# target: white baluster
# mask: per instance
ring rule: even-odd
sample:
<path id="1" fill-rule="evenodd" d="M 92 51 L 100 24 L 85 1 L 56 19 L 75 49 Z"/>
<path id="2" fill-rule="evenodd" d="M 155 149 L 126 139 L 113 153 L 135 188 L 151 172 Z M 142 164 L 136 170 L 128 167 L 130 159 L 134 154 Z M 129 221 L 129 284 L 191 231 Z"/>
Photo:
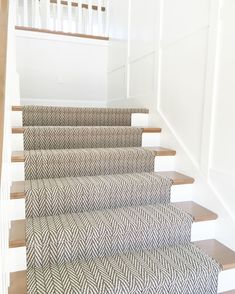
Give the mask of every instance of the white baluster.
<path id="1" fill-rule="evenodd" d="M 61 0 L 57 0 L 57 31 L 62 31 L 62 9 Z"/>
<path id="2" fill-rule="evenodd" d="M 46 29 L 50 29 L 50 0 L 40 0 L 40 6 L 42 26 L 42 28 Z"/>
<path id="3" fill-rule="evenodd" d="M 29 1 L 25 0 L 23 2 L 23 18 L 24 22 L 23 20 L 23 25 L 26 27 L 28 27 L 28 2 Z"/>
<path id="4" fill-rule="evenodd" d="M 109 13 L 109 0 L 106 0 L 105 11 L 106 18 L 105 27 L 105 36 L 108 37 L 109 35 L 109 20 L 110 22 L 109 18 L 110 14 Z"/>
<path id="5" fill-rule="evenodd" d="M 77 16 L 76 21 L 76 32 L 81 33 L 79 34 L 83 34 L 83 17 L 82 8 L 83 10 L 82 5 L 82 0 L 78 0 L 77 13 L 76 18 Z"/>
<path id="6" fill-rule="evenodd" d="M 41 27 L 40 12 L 39 1 L 37 0 L 33 0 L 32 7 L 32 26 L 35 28 L 39 28 Z"/>
<path id="7" fill-rule="evenodd" d="M 71 32 L 72 32 L 72 2 L 71 0 L 67 0 L 67 4 L 68 18 L 68 31 Z"/>
<path id="8" fill-rule="evenodd" d="M 93 29 L 93 21 L 92 17 L 93 13 L 92 2 L 92 0 L 88 0 L 88 23 L 87 30 L 87 34 L 92 35 Z"/>
<path id="9" fill-rule="evenodd" d="M 52 6 L 52 8 L 53 12 L 52 10 L 53 20 L 53 30 L 56 31 L 56 25 L 57 17 L 56 12 L 57 4 L 53 3 Z"/>
<path id="10" fill-rule="evenodd" d="M 103 34 L 103 18 L 102 5 L 102 1 L 100 0 L 98 0 L 97 4 L 98 8 L 97 13 L 98 11 L 98 34 L 102 36 Z"/>
<path id="11" fill-rule="evenodd" d="M 18 26 L 16 25 L 21 25 L 19 21 L 19 13 L 20 13 L 19 9 L 19 5 L 18 1 L 20 0 L 16 0 L 15 5 L 15 25 Z"/>

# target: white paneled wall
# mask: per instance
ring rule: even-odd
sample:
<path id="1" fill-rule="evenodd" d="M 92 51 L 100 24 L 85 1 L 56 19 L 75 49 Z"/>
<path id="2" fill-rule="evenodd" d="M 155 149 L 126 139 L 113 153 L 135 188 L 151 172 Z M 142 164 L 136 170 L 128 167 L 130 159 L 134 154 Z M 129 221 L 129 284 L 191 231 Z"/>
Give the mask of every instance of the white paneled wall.
<path id="1" fill-rule="evenodd" d="M 118 1 L 110 0 L 110 37 L 109 60 L 108 85 L 109 87 L 108 96 L 110 105 L 119 101 L 125 105 L 131 104 L 132 99 L 139 100 L 141 105 L 143 98 L 147 104 L 152 104 L 155 88 L 155 66 L 157 59 L 157 52 L 158 28 L 157 30 L 158 20 L 155 13 L 158 11 L 159 1 L 153 0 L 144 1 L 134 0 L 126 0 Z"/>
<path id="2" fill-rule="evenodd" d="M 117 1 L 111 0 L 110 3 L 110 33 L 109 31 L 110 41 L 108 57 L 109 60 L 108 65 L 108 96 L 110 100 L 114 100 L 125 99 L 127 92 L 127 52 L 128 48 L 127 44 L 128 38 L 128 29 L 129 9 L 129 5 L 127 0 L 121 0 Z"/>
<path id="3" fill-rule="evenodd" d="M 116 72 L 109 73 L 108 80 L 109 89 L 108 104 L 114 106 L 124 105 L 149 107 L 152 114 L 152 125 L 157 125 L 163 128 L 161 143 L 165 146 L 175 148 L 178 153 L 176 164 L 178 170 L 194 176 L 196 180 L 193 193 L 195 201 L 213 210 L 219 214 L 219 220 L 216 226 L 216 237 L 235 250 L 235 243 L 231 236 L 235 229 L 235 134 L 234 130 L 235 120 L 235 104 L 234 100 L 235 90 L 234 76 L 235 72 L 235 0 L 229 0 L 128 0 L 125 6 L 129 8 L 129 13 L 122 18 L 119 11 L 119 18 L 111 19 L 111 27 L 117 27 L 121 23 L 122 35 L 117 36 L 115 30 L 111 36 L 111 47 L 109 51 L 109 66 L 126 54 L 126 61 L 119 63 Z M 122 46 L 115 45 L 121 42 Z"/>

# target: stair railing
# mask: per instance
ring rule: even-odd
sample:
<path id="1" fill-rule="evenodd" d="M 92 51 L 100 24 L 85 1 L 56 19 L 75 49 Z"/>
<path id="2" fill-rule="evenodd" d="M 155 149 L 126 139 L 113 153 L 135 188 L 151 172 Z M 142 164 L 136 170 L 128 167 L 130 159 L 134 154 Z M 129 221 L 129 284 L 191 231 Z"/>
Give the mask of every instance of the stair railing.
<path id="1" fill-rule="evenodd" d="M 92 36 L 108 37 L 109 19 L 109 0 L 68 0 L 64 1 L 60 0 L 16 0 L 16 26 L 22 28 L 28 28 L 58 32 L 80 34 Z"/>

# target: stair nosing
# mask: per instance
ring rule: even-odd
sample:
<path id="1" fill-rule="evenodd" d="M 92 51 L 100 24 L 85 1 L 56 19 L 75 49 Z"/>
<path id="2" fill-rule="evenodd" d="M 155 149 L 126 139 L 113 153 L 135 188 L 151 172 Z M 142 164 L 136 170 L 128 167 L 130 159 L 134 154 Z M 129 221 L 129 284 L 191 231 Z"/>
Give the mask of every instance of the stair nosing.
<path id="1" fill-rule="evenodd" d="M 138 128 L 142 128 L 143 133 L 161 133 L 162 131 L 162 129 L 158 127 L 144 127 L 138 126 L 140 127 L 131 126 L 127 126 L 127 127 Z M 24 126 L 20 127 L 12 127 L 12 134 L 24 134 L 25 128 Z M 67 127 L 65 126 L 52 126 L 56 128 L 57 127 Z M 43 126 L 44 128 L 49 127 L 47 126 Z M 104 126 L 107 127 L 114 127 L 112 126 Z M 68 126 L 71 127 L 77 127 L 75 126 Z M 126 126 L 119 126 L 121 127 L 125 127 Z M 82 126 L 79 126 L 79 127 L 83 127 Z M 86 127 L 87 126 L 83 126 L 84 127 Z M 92 126 L 95 127 L 97 126 Z"/>
<path id="2" fill-rule="evenodd" d="M 171 178 L 173 182 L 173 185 L 179 185 L 192 184 L 194 183 L 194 179 L 192 178 L 177 172 L 170 171 L 168 172 L 155 172 L 158 174 L 167 176 L 167 174 L 173 175 L 174 173 L 174 177 L 168 176 L 168 178 Z M 25 193 L 24 189 L 25 185 L 25 181 L 16 181 L 18 182 L 13 182 L 11 187 L 10 198 L 11 200 L 24 199 L 25 199 Z M 176 178 L 178 175 L 178 179 Z"/>
<path id="3" fill-rule="evenodd" d="M 212 258 L 216 260 L 220 265 L 222 269 L 222 271 L 224 271 L 235 268 L 235 252 L 215 239 L 209 239 L 211 240 L 207 240 L 192 242 L 199 247 L 207 254 Z M 208 243 L 211 243 L 214 248 L 221 248 L 222 252 L 227 252 L 227 254 L 232 256 L 233 261 L 229 263 L 227 257 L 226 259 L 222 261 L 224 255 L 220 256 L 218 251 L 216 254 L 210 254 L 210 252 L 208 252 Z M 16 275 L 18 275 L 21 277 L 17 280 L 20 281 L 25 280 L 25 290 L 26 288 L 26 274 L 27 270 L 23 271 L 15 272 L 11 273 L 11 278 L 14 278 L 14 281 L 16 281 Z M 235 290 L 232 290 L 225 292 L 219 294 L 233 294 Z M 22 294 L 24 293 L 19 293 L 18 291 L 16 292 L 8 292 L 11 294 Z M 18 290 L 18 287 L 14 287 L 14 289 Z M 11 283 L 10 287 L 14 286 L 12 284 L 14 283 Z M 197 245 L 200 242 L 200 246 Z"/>
<path id="4" fill-rule="evenodd" d="M 171 149 L 166 148 L 158 146 L 154 147 L 138 147 L 141 148 L 146 149 L 153 150 L 155 154 L 155 156 L 174 156 L 176 155 L 176 151 Z M 11 162 L 14 163 L 25 162 L 24 151 L 13 151 L 12 154 L 11 158 Z M 81 150 L 84 148 L 80 148 Z M 64 150 L 66 149 L 62 149 L 60 150 Z M 73 149 L 69 149 L 67 150 L 71 150 Z M 135 148 L 137 147 L 132 147 Z M 116 148 L 111 148 L 114 149 Z M 77 150 L 79 150 L 78 148 Z"/>
<path id="5" fill-rule="evenodd" d="M 194 202 L 190 201 L 184 201 L 186 202 L 170 203 L 178 208 L 180 208 L 189 214 L 192 215 L 194 223 L 206 221 L 209 221 L 216 220 L 218 216 L 213 212 L 201 206 Z M 26 244 L 25 235 L 20 238 L 13 238 L 13 236 L 15 232 L 19 234 L 20 230 L 22 235 L 22 229 L 25 233 L 25 219 L 21 219 L 21 220 L 12 221 L 9 239 L 9 247 L 12 248 L 24 247 Z M 202 213 L 200 216 L 200 213 L 196 211 L 201 209 Z"/>

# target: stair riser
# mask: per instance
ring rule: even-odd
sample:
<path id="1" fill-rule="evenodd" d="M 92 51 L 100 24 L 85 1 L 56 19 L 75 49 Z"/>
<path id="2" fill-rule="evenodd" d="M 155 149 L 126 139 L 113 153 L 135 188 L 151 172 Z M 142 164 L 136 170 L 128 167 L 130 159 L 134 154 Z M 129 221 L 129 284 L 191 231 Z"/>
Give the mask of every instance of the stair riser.
<path id="1" fill-rule="evenodd" d="M 209 238 L 214 238 L 213 229 L 216 222 L 217 221 L 210 221 L 206 222 L 203 222 L 193 223 L 192 228 L 192 236 L 191 240 L 193 241 L 200 240 L 205 240 Z M 26 268 L 26 247 L 22 247 L 20 248 L 13 248 L 9 249 L 10 262 L 10 266 L 11 272 L 19 271 L 21 270 L 25 270 Z"/>
<path id="2" fill-rule="evenodd" d="M 158 146 L 162 145 L 160 143 L 160 133 L 143 133 L 142 136 L 142 146 L 145 147 Z M 12 151 L 22 151 L 24 150 L 23 135 L 24 134 L 13 134 L 12 137 Z"/>
<path id="3" fill-rule="evenodd" d="M 222 292 L 228 291 L 232 289 L 235 289 L 235 269 L 232 269 L 224 271 L 219 274 L 218 289 L 218 293 L 222 293 L 223 294 Z"/>

